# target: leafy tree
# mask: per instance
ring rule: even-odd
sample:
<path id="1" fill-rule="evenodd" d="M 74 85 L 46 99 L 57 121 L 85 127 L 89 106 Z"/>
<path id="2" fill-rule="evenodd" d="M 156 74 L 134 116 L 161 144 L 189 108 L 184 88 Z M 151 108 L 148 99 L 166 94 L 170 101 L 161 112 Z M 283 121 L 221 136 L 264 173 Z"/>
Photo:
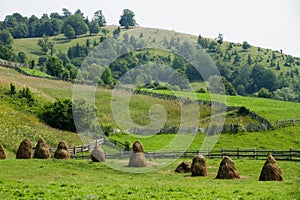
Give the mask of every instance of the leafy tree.
<path id="1" fill-rule="evenodd" d="M 24 52 L 23 53 L 22 51 L 18 53 L 17 57 L 17 61 L 20 63 L 24 64 L 27 60 L 27 58 Z"/>
<path id="2" fill-rule="evenodd" d="M 63 13 L 63 18 L 65 19 L 69 17 L 69 15 L 70 17 L 72 13 L 67 9 L 65 8 L 62 9 Z"/>
<path id="3" fill-rule="evenodd" d="M 265 88 L 261 88 L 258 93 L 258 97 L 265 98 L 271 98 L 272 94 L 273 93 L 269 92 L 269 90 Z"/>
<path id="4" fill-rule="evenodd" d="M 38 45 L 41 49 L 41 50 L 44 54 L 48 54 L 47 53 L 49 49 L 49 38 L 48 36 L 44 34 L 42 39 L 39 39 L 37 45 L 38 43 Z"/>
<path id="5" fill-rule="evenodd" d="M 90 35 L 94 34 L 97 35 L 99 33 L 100 29 L 99 24 L 97 20 L 92 20 L 89 26 L 90 34 Z"/>
<path id="6" fill-rule="evenodd" d="M 246 95 L 246 91 L 244 86 L 242 85 L 238 85 L 238 86 L 236 90 L 239 95 L 245 96 Z"/>
<path id="7" fill-rule="evenodd" d="M 173 71 L 171 75 L 170 76 L 168 83 L 172 86 L 178 87 L 182 90 L 183 89 L 187 89 L 189 88 L 189 84 L 187 79 L 180 73 L 177 71 Z"/>
<path id="8" fill-rule="evenodd" d="M 55 57 L 49 57 L 46 62 L 46 73 L 53 76 L 61 78 L 65 77 L 62 75 L 64 75 L 63 73 L 65 69 L 64 70 L 63 62 L 57 58 Z"/>
<path id="9" fill-rule="evenodd" d="M 4 45 L 8 47 L 11 47 L 13 43 L 13 38 L 11 34 L 8 30 L 4 30 L 0 31 L 0 45 Z"/>
<path id="10" fill-rule="evenodd" d="M 235 89 L 232 84 L 223 77 L 222 76 L 222 80 L 224 84 L 226 95 L 236 96 L 237 94 L 236 90 Z"/>
<path id="11" fill-rule="evenodd" d="M 64 27 L 68 27 L 66 26 L 69 25 L 74 29 L 76 37 L 77 36 L 78 36 L 86 33 L 88 29 L 87 25 L 84 20 L 83 16 L 81 14 L 77 13 L 77 14 L 72 15 L 67 18 L 65 22 Z"/>
<path id="12" fill-rule="evenodd" d="M 94 18 L 98 23 L 99 26 L 102 27 L 106 26 L 106 21 L 104 16 L 102 12 L 102 10 L 99 10 L 94 13 Z"/>
<path id="13" fill-rule="evenodd" d="M 54 42 L 53 41 L 49 41 L 48 44 L 48 45 L 50 52 L 50 56 L 53 56 L 53 54 L 55 51 Z"/>
<path id="14" fill-rule="evenodd" d="M 263 66 L 257 65 L 255 66 L 254 66 L 251 72 L 250 76 L 252 80 L 251 88 L 250 92 L 253 93 L 258 91 L 262 88 L 265 88 L 269 90 L 269 91 L 273 91 L 276 89 L 277 85 L 277 78 L 275 74 L 271 70 L 265 69 Z"/>
<path id="15" fill-rule="evenodd" d="M 119 21 L 120 26 L 124 26 L 127 30 L 130 26 L 136 26 L 137 24 L 134 18 L 135 16 L 134 12 L 128 9 L 124 9 Z"/>
<path id="16" fill-rule="evenodd" d="M 251 47 L 249 43 L 246 41 L 244 41 L 242 45 L 242 47 L 245 53 L 247 50 L 248 49 Z"/>
<path id="17" fill-rule="evenodd" d="M 106 29 L 101 29 L 101 32 L 106 36 L 110 31 Z"/>
<path id="18" fill-rule="evenodd" d="M 208 43 L 207 39 L 203 38 L 200 34 L 198 37 L 198 44 L 202 46 L 200 47 L 207 48 L 208 48 Z"/>
<path id="19" fill-rule="evenodd" d="M 71 39 L 75 38 L 75 32 L 74 28 L 70 25 L 68 25 L 70 24 L 66 25 L 64 32 L 65 37 L 69 39 Z"/>
<path id="20" fill-rule="evenodd" d="M 298 101 L 300 100 L 300 96 L 295 93 L 292 89 L 288 87 L 283 87 L 285 88 L 278 89 L 275 91 L 274 92 L 273 98 L 278 100 L 293 101 Z"/>

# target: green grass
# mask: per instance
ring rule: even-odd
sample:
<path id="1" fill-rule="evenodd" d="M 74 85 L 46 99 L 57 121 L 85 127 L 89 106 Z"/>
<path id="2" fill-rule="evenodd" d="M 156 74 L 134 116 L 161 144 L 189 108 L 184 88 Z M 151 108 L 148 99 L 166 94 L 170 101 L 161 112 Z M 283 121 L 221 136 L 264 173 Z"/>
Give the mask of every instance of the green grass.
<path id="1" fill-rule="evenodd" d="M 270 149 L 283 150 L 287 150 L 291 147 L 294 149 L 300 149 L 300 131 L 299 133 L 300 126 L 290 127 L 282 128 L 275 130 L 263 132 L 242 132 L 235 134 L 221 134 L 213 150 L 219 150 L 223 148 L 228 149 L 234 149 L 238 148 L 247 149 L 255 149 L 253 148 L 272 150 Z M 192 141 L 188 149 L 194 151 L 199 150 L 206 136 L 207 135 L 199 133 L 196 136 L 192 134 L 183 134 L 179 135 L 173 134 L 167 134 L 157 135 L 150 137 L 144 137 L 133 135 L 122 134 L 110 136 L 110 138 L 124 143 L 128 142 L 132 145 L 136 140 L 140 140 L 144 144 L 145 151 L 149 151 L 160 150 L 165 147 L 176 137 L 178 141 Z M 176 144 L 168 146 L 168 149 L 163 149 L 168 151 L 179 150 L 184 150 L 185 146 L 181 146 L 181 144 L 176 143 Z"/>
<path id="2" fill-rule="evenodd" d="M 53 77 L 39 70 L 31 69 L 24 67 L 18 67 L 28 75 L 39 77 L 46 78 L 50 78 Z"/>
<path id="3" fill-rule="evenodd" d="M 253 111 L 259 115 L 262 116 L 270 121 L 274 122 L 279 120 L 290 119 L 300 119 L 300 103 L 296 102 L 292 102 L 282 101 L 270 99 L 253 97 L 233 96 L 226 96 L 226 104 L 229 106 L 244 106 Z M 197 98 L 203 100 L 211 100 L 211 95 L 208 93 L 201 94 L 197 93 Z M 164 90 L 155 90 L 154 92 L 162 94 L 173 94 L 172 91 Z M 182 96 L 188 97 L 192 95 L 190 92 L 176 92 L 177 95 Z M 213 99 L 218 99 L 217 95 Z"/>
<path id="4" fill-rule="evenodd" d="M 192 177 L 188 174 L 180 174 L 173 172 L 177 164 L 183 160 L 178 160 L 169 166 L 156 172 L 142 174 L 126 173 L 114 170 L 109 168 L 102 163 L 92 163 L 86 160 L 72 160 L 68 161 L 52 160 L 10 160 L 0 161 L 0 167 L 2 172 L 10 172 L 8 173 L 1 173 L 0 183 L 0 195 L 1 199 L 15 199 L 19 198 L 26 199 L 296 199 L 300 196 L 299 179 L 300 170 L 298 162 L 288 162 L 282 161 L 278 162 L 283 172 L 285 182 L 259 182 L 258 177 L 264 161 L 252 160 L 235 160 L 236 166 L 243 179 L 237 180 L 218 180 L 214 179 L 217 172 L 220 159 L 207 159 L 208 171 L 208 177 Z M 156 159 L 151 162 L 157 162 Z M 129 161 L 124 160 L 125 163 Z"/>
<path id="5" fill-rule="evenodd" d="M 90 42 L 93 43 L 95 39 L 99 44 L 99 38 L 104 35 L 101 31 L 100 31 L 98 35 L 94 35 L 90 36 L 87 34 L 81 36 L 77 38 L 70 40 L 66 39 L 62 34 L 57 36 L 49 37 L 49 40 L 54 42 L 56 52 L 57 54 L 60 50 L 62 53 L 67 53 L 69 47 L 74 46 L 78 43 L 78 44 L 82 45 L 85 44 L 87 39 L 90 39 Z M 29 61 L 33 59 L 37 61 L 40 56 L 44 56 L 39 47 L 37 44 L 40 38 L 24 38 L 20 39 L 15 39 L 13 45 L 13 49 L 14 49 L 16 53 L 23 51 L 29 59 Z M 108 26 L 104 28 L 110 31 L 108 35 L 112 35 L 113 32 L 116 27 L 117 26 Z"/>
<path id="6" fill-rule="evenodd" d="M 30 138 L 35 146 L 39 138 L 40 137 L 44 138 L 48 145 L 53 148 L 57 147 L 58 141 L 64 140 L 71 146 L 82 144 L 81 143 L 77 134 L 64 131 L 57 130 L 50 127 L 40 122 L 36 116 L 12 108 L 12 106 L 1 100 L 1 95 L 0 100 L 1 101 L 0 108 L 0 143 L 10 152 L 16 152 L 21 141 L 25 138 Z M 9 155 L 14 157 L 13 153 Z"/>

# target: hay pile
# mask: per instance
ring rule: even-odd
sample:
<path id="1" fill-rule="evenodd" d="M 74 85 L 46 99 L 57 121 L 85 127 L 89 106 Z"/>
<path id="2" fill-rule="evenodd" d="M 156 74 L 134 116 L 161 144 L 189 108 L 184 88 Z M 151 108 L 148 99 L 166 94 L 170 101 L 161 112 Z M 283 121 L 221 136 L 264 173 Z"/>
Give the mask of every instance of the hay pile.
<path id="1" fill-rule="evenodd" d="M 0 159 L 4 159 L 2 160 L 6 159 L 6 154 L 3 147 L 1 143 L 0 144 Z"/>
<path id="2" fill-rule="evenodd" d="M 282 172 L 275 159 L 272 155 L 269 155 L 262 169 L 259 179 L 259 181 L 283 181 L 283 177 Z"/>
<path id="3" fill-rule="evenodd" d="M 32 157 L 33 152 L 32 143 L 29 139 L 25 138 L 27 139 L 25 139 L 21 142 L 17 152 L 16 157 L 18 159 L 31 159 Z"/>
<path id="4" fill-rule="evenodd" d="M 49 159 L 51 155 L 47 144 L 46 143 L 42 138 L 39 138 L 38 142 L 35 148 L 34 154 L 34 158 L 41 159 Z"/>
<path id="5" fill-rule="evenodd" d="M 219 168 L 218 175 L 217 173 L 216 179 L 239 179 L 240 177 L 240 176 L 236 168 L 234 163 L 229 157 L 225 156 L 221 162 Z"/>
<path id="6" fill-rule="evenodd" d="M 144 151 L 142 143 L 138 141 L 136 141 L 133 145 L 132 147 L 133 151 L 131 154 L 128 166 L 131 167 L 145 167 L 147 166 L 147 162 L 144 153 Z"/>
<path id="7" fill-rule="evenodd" d="M 191 172 L 191 168 L 192 164 L 191 162 L 183 162 L 181 163 L 176 167 L 175 172 L 180 173 L 187 173 Z"/>
<path id="8" fill-rule="evenodd" d="M 205 159 L 202 155 L 195 155 L 193 159 L 191 168 L 192 176 L 206 176 L 207 174 L 206 160 Z"/>
<path id="9" fill-rule="evenodd" d="M 98 145 L 92 150 L 91 154 L 91 158 L 93 162 L 105 162 L 105 153 L 103 149 Z"/>
<path id="10" fill-rule="evenodd" d="M 61 141 L 58 145 L 57 150 L 55 152 L 54 157 L 57 159 L 68 159 L 66 160 L 70 159 L 70 154 L 68 149 L 68 145 L 63 141 Z"/>

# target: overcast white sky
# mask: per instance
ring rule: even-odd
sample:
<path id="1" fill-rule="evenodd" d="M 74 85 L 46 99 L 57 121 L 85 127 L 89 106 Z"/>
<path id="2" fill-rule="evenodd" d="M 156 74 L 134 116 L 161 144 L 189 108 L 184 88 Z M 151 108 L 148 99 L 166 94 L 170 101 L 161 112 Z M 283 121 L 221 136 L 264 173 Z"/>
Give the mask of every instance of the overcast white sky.
<path id="1" fill-rule="evenodd" d="M 300 57 L 300 1 L 296 0 L 187 0 L 183 1 L 167 0 L 153 0 L 149 1 L 137 0 L 36 0 L 1 0 L 0 5 L 0 20 L 4 20 L 5 16 L 16 12 L 29 17 L 33 14 L 40 18 L 43 13 L 57 12 L 61 13 L 62 8 L 66 8 L 73 12 L 78 8 L 87 16 L 91 19 L 95 11 L 102 10 L 107 20 L 108 24 L 117 24 L 123 9 L 126 8 L 133 10 L 136 15 L 136 21 L 143 27 L 154 27 L 199 35 L 213 38 L 217 37 L 218 33 L 222 33 L 226 41 L 240 42 L 247 41 L 253 45 L 278 50 L 282 49 L 285 53 L 289 53 L 294 55 Z"/>

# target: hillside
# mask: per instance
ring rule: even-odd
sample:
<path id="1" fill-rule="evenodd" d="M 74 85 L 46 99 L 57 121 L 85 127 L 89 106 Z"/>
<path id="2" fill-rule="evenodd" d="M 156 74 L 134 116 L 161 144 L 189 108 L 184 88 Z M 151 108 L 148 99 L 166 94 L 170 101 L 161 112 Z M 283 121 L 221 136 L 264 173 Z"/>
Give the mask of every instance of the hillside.
<path id="1" fill-rule="evenodd" d="M 38 118 L 33 114 L 20 110 L 2 97 L 1 100 L 1 127 L 2 137 L 1 141 L 9 151 L 15 151 L 18 144 L 23 137 L 28 137 L 35 141 L 40 136 L 44 137 L 53 148 L 59 140 L 63 139 L 67 141 L 71 144 L 80 144 L 77 137 L 72 133 L 60 131 L 49 127 L 39 122 Z M 256 147 L 263 148 L 286 148 L 290 146 L 295 148 L 299 148 L 299 141 L 295 139 L 298 133 L 298 126 L 292 127 L 280 128 L 274 131 L 248 133 L 244 132 L 237 134 L 222 136 L 216 148 L 226 147 L 227 148 L 235 148 L 239 147 L 250 148 Z M 10 83 L 14 83 L 19 88 L 26 85 L 41 99 L 45 101 L 51 101 L 57 98 L 71 98 L 72 94 L 72 84 L 68 82 L 48 79 L 25 76 L 14 70 L 0 67 L 0 83 L 2 90 L 8 89 Z M 296 103 L 272 100 L 260 98 L 248 97 L 227 97 L 227 104 L 230 106 L 245 106 L 262 115 L 273 122 L 288 119 L 299 119 L 300 104 Z M 167 112 L 167 118 L 166 125 L 170 127 L 180 124 L 180 107 L 177 101 L 160 99 L 143 95 L 133 95 L 130 102 L 130 110 L 131 116 L 135 123 L 142 125 L 150 123 L 149 110 L 151 106 L 158 104 L 164 107 Z M 118 127 L 112 114 L 111 107 L 111 90 L 98 88 L 96 95 L 96 107 L 98 111 L 98 118 L 100 123 L 107 126 Z M 260 123 L 247 116 L 239 116 L 232 111 L 228 111 L 225 124 L 239 123 L 242 127 L 250 123 L 258 124 Z M 204 120 L 211 114 L 210 107 L 203 105 L 200 109 L 201 118 L 199 127 L 205 127 L 210 121 Z M 132 138 L 129 140 L 122 136 L 119 140 L 123 142 L 132 142 Z M 168 142 L 170 138 L 166 135 L 167 139 L 154 139 L 157 141 L 161 140 L 160 143 Z M 209 98 L 206 94 L 199 94 L 198 98 L 203 99 Z M 232 142 L 237 137 L 241 140 L 237 144 Z M 198 136 L 201 141 L 204 135 L 202 134 Z M 179 95 L 187 95 L 183 91 Z M 198 142 L 191 147 L 196 148 Z M 272 142 L 274 138 L 278 142 Z"/>
<path id="2" fill-rule="evenodd" d="M 293 101 L 299 101 L 300 97 L 300 84 L 299 80 L 300 76 L 299 72 L 300 64 L 299 58 L 284 54 L 284 52 L 252 46 L 244 41 L 243 44 L 224 41 L 220 42 L 216 39 L 207 38 L 169 31 L 146 28 L 136 27 L 128 30 L 122 28 L 120 35 L 116 39 L 120 43 L 112 45 L 115 49 L 110 50 L 112 54 L 118 53 L 124 44 L 128 48 L 135 48 L 141 45 L 155 44 L 155 49 L 145 49 L 141 51 L 134 51 L 129 56 L 125 55 L 117 59 L 109 65 L 112 75 L 113 81 L 108 82 L 104 80 L 98 84 L 110 84 L 117 81 L 123 75 L 131 70 L 135 67 L 147 63 L 160 63 L 171 67 L 179 71 L 187 77 L 190 82 L 203 82 L 201 76 L 197 75 L 194 69 L 190 68 L 189 63 L 178 56 L 174 55 L 174 52 L 189 52 L 191 47 L 184 42 L 186 39 L 190 42 L 196 42 L 202 46 L 215 63 L 220 73 L 233 87 L 235 93 L 243 96 L 256 95 L 260 95 L 264 97 Z M 54 55 L 56 55 L 63 61 L 64 65 L 59 73 L 55 73 L 45 67 L 45 63 L 41 66 L 36 68 L 60 78 L 74 79 L 76 76 L 76 72 L 84 60 L 93 49 L 99 45 L 100 41 L 112 36 L 117 27 L 112 26 L 102 27 L 98 35 L 89 36 L 88 34 L 70 40 L 61 35 L 49 37 L 49 41 L 52 41 L 54 45 Z M 40 38 L 27 38 L 23 39 L 14 39 L 13 48 L 18 52 L 25 52 L 29 60 L 34 59 L 36 64 L 40 58 L 46 59 L 49 54 L 45 55 L 39 49 L 37 43 Z M 133 81 L 135 84 L 138 80 L 150 78 L 149 76 L 142 74 Z M 69 70 L 69 75 L 64 74 L 64 70 Z M 266 88 L 267 93 L 258 93 Z"/>

